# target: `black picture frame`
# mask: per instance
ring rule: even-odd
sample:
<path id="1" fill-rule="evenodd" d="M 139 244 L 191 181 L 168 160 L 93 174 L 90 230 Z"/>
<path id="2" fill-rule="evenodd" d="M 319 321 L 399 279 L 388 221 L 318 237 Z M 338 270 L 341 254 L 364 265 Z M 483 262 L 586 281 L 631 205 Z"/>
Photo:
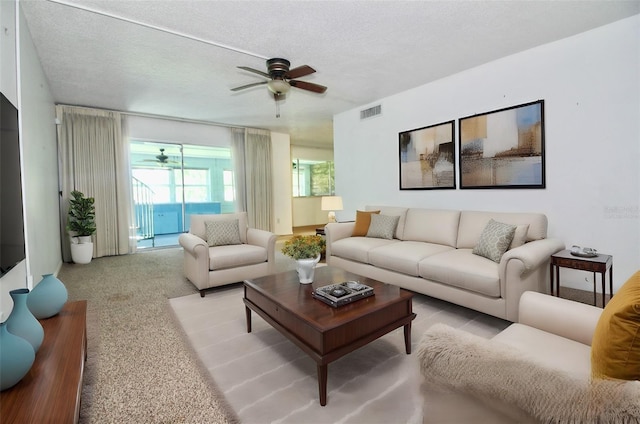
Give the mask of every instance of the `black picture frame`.
<path id="1" fill-rule="evenodd" d="M 399 133 L 399 186 L 400 190 L 456 189 L 455 142 L 455 129 L 454 120 L 410 130 Z"/>
<path id="2" fill-rule="evenodd" d="M 459 119 L 458 147 L 461 189 L 542 189 L 546 187 L 545 174 L 545 141 L 544 118 L 544 99 L 466 117 Z"/>

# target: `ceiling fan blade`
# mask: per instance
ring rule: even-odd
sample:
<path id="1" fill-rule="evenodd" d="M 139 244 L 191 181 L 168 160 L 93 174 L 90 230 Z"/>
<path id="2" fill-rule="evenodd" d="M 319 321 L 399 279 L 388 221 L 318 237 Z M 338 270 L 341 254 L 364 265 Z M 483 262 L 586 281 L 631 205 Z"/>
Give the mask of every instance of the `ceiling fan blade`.
<path id="1" fill-rule="evenodd" d="M 288 79 L 293 79 L 302 77 L 316 72 L 315 69 L 314 69 L 307 65 L 303 65 L 292 69 L 285 73 L 285 77 Z"/>
<path id="2" fill-rule="evenodd" d="M 264 85 L 268 83 L 268 81 L 263 81 L 261 82 L 253 83 L 245 85 L 238 87 L 232 88 L 231 91 L 237 91 L 252 87 L 260 85 Z"/>
<path id="3" fill-rule="evenodd" d="M 267 78 L 271 78 L 272 77 L 268 74 L 262 71 L 247 67 L 243 66 L 238 66 L 239 69 L 242 69 L 250 72 L 255 73 L 262 76 Z"/>
<path id="4" fill-rule="evenodd" d="M 318 93 L 324 93 L 327 89 L 327 87 L 317 84 L 303 81 L 291 80 L 290 79 L 289 84 L 292 86 L 297 88 L 306 90 Z"/>

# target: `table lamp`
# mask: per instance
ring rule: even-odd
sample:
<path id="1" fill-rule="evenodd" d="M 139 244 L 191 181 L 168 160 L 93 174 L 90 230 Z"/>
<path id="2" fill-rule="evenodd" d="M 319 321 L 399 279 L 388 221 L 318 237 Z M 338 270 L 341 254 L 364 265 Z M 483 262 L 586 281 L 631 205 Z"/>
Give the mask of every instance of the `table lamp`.
<path id="1" fill-rule="evenodd" d="M 328 218 L 329 222 L 336 222 L 335 211 L 343 210 L 343 205 L 341 196 L 323 196 L 321 200 L 321 210 L 325 211 L 329 211 L 328 214 Z"/>

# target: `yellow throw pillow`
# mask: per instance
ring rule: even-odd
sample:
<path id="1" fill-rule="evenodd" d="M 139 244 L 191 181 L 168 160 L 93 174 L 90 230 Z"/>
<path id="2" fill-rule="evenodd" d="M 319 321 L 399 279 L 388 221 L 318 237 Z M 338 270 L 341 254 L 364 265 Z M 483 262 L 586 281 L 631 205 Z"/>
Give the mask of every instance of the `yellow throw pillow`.
<path id="1" fill-rule="evenodd" d="M 626 380 L 640 380 L 640 270 L 629 279 L 611 299 L 604 309 L 596 327 L 592 341 L 591 352 L 592 378 L 612 378 Z"/>
<path id="2" fill-rule="evenodd" d="M 352 236 L 366 236 L 370 225 L 371 219 L 371 214 L 378 214 L 381 212 L 378 210 L 376 211 L 356 211 L 356 215 L 355 226 L 353 231 Z"/>

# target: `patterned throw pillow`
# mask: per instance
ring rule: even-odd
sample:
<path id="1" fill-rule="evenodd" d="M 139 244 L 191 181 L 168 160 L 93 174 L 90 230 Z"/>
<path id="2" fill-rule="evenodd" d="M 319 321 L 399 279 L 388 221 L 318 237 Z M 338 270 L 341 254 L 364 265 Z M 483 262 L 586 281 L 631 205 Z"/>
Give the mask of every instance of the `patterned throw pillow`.
<path id="1" fill-rule="evenodd" d="M 232 220 L 226 220 L 206 221 L 205 224 L 207 240 L 207 244 L 211 247 L 216 246 L 241 244 L 239 229 L 239 219 L 234 219 Z"/>
<path id="2" fill-rule="evenodd" d="M 370 237 L 388 239 L 393 239 L 395 232 L 397 226 L 399 221 L 400 216 L 393 216 L 373 214 L 371 216 L 371 220 L 368 231 L 365 237 Z"/>
<path id="3" fill-rule="evenodd" d="M 481 235 L 478 243 L 474 248 L 472 252 L 474 254 L 485 257 L 495 262 L 499 263 L 503 254 L 507 251 L 513 239 L 515 232 L 517 226 L 503 223 L 491 219 L 484 229 Z"/>

